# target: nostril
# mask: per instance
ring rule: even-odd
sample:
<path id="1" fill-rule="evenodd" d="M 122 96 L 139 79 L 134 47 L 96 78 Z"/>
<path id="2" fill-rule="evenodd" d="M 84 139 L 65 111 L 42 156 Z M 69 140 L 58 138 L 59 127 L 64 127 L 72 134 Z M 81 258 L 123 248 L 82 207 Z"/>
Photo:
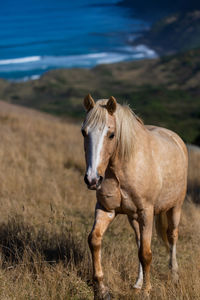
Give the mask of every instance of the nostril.
<path id="1" fill-rule="evenodd" d="M 103 180 L 103 177 L 101 176 L 100 175 L 97 183 L 97 187 L 99 187 L 101 184 Z"/>
<path id="2" fill-rule="evenodd" d="M 87 175 L 85 175 L 84 178 L 85 183 L 88 185 L 89 185 L 89 181 Z"/>

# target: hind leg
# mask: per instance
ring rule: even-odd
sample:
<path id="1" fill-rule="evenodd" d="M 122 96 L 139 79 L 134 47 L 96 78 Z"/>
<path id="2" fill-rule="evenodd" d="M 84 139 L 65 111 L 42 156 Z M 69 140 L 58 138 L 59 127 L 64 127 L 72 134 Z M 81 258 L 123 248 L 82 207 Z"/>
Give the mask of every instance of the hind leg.
<path id="1" fill-rule="evenodd" d="M 176 255 L 176 245 L 178 238 L 178 226 L 180 221 L 181 211 L 181 207 L 174 207 L 167 212 L 168 224 L 167 234 L 168 240 L 170 247 L 170 257 L 169 266 L 172 272 L 172 277 L 175 282 L 179 281 L 178 280 L 178 265 Z"/>
<path id="2" fill-rule="evenodd" d="M 139 224 L 137 220 L 129 216 L 128 215 L 128 219 L 131 226 L 134 229 L 136 241 L 138 248 L 139 250 L 140 246 L 140 231 Z M 134 289 L 136 289 L 140 290 L 142 288 L 143 282 L 143 272 L 142 265 L 139 261 L 138 272 L 138 276 L 135 284 L 134 285 Z"/>
<path id="3" fill-rule="evenodd" d="M 140 239 L 139 258 L 140 262 L 142 265 L 144 281 L 143 287 L 145 296 L 149 296 L 150 290 L 151 290 L 150 275 L 150 267 L 152 259 L 151 245 L 152 231 L 154 214 L 153 213 L 153 206 L 149 206 L 139 212 L 139 217 L 140 235 Z"/>

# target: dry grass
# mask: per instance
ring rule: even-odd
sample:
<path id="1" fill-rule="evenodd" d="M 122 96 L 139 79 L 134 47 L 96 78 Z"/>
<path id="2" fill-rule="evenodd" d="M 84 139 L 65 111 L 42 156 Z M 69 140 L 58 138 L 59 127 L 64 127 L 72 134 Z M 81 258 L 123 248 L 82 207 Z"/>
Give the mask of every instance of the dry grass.
<path id="1" fill-rule="evenodd" d="M 88 191 L 83 183 L 84 161 L 80 131 L 80 126 L 71 124 L 31 111 L 0 103 L 0 134 L 1 138 L 0 147 L 0 244 L 1 248 L 0 289 L 0 299 L 43 299 L 47 300 L 60 299 L 92 299 L 91 272 L 91 264 L 87 241 L 87 236 L 92 226 L 95 201 L 95 193 Z M 180 239 L 178 245 L 178 259 L 180 267 L 180 282 L 178 286 L 172 285 L 167 266 L 167 257 L 165 249 L 157 239 L 155 233 L 153 240 L 153 263 L 151 273 L 153 287 L 151 299 L 200 299 L 200 208 L 190 201 L 190 194 L 184 206 L 180 229 Z M 132 230 L 124 216 L 119 216 L 113 223 L 106 233 L 103 244 L 103 263 L 105 271 L 105 277 L 112 292 L 114 299 L 142 299 L 142 296 L 134 296 L 132 286 L 137 274 L 137 251 Z M 199 158 L 194 163 L 190 175 L 191 183 Z"/>
<path id="2" fill-rule="evenodd" d="M 200 203 L 200 147 L 199 147 L 192 145 L 188 145 L 189 161 L 188 180 L 188 191 L 191 195 L 194 202 Z"/>

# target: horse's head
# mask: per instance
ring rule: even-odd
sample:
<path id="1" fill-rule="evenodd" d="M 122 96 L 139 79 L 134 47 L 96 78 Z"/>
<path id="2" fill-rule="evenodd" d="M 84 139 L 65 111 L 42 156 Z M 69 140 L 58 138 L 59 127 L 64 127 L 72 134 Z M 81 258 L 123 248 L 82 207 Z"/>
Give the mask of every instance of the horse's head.
<path id="1" fill-rule="evenodd" d="M 84 180 L 87 185 L 89 189 L 96 189 L 100 188 L 107 167 L 110 159 L 115 150 L 116 146 L 116 131 L 115 112 L 117 107 L 117 103 L 114 97 L 110 97 L 109 100 L 100 100 L 96 103 L 90 95 L 87 95 L 84 100 L 84 106 L 87 112 L 85 120 L 82 127 L 82 132 L 84 139 L 84 145 L 86 164 L 86 172 Z"/>

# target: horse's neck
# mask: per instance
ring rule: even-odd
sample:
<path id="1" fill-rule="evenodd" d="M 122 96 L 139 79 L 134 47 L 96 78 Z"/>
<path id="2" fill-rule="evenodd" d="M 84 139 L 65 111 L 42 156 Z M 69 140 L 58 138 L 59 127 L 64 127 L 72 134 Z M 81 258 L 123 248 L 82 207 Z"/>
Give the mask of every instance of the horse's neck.
<path id="1" fill-rule="evenodd" d="M 139 155 L 141 159 L 141 155 L 145 155 L 145 151 L 147 151 L 148 147 L 149 135 L 143 124 L 140 124 L 136 119 L 134 126 L 135 133 L 133 153 L 131 155 L 129 159 L 122 159 L 119 154 L 119 152 L 116 153 L 111 160 L 109 164 L 109 167 L 115 175 L 118 178 L 122 176 L 125 176 L 130 169 L 135 167 L 137 163 Z"/>

